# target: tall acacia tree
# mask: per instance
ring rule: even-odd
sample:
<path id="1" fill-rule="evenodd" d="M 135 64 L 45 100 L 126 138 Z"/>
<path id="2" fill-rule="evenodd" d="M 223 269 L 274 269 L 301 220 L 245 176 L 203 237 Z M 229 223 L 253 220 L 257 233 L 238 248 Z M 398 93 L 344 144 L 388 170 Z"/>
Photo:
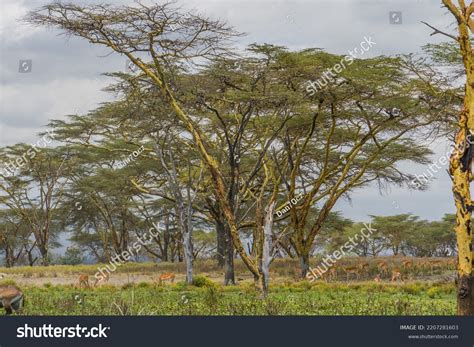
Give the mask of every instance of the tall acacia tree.
<path id="1" fill-rule="evenodd" d="M 257 277 L 261 277 L 257 263 L 246 253 L 240 238 L 235 216 L 226 196 L 227 192 L 225 180 L 218 162 L 210 152 L 208 141 L 195 119 L 187 113 L 177 98 L 173 85 L 167 80 L 167 67 L 177 60 L 183 62 L 193 62 L 197 60 L 207 60 L 228 54 L 227 48 L 230 39 L 235 38 L 239 34 L 224 23 L 192 14 L 184 14 L 175 8 L 173 3 L 155 4 L 149 7 L 137 1 L 136 6 L 127 6 L 115 7 L 107 5 L 83 6 L 72 4 L 53 3 L 42 7 L 26 16 L 27 22 L 37 25 L 57 27 L 70 35 L 81 37 L 93 44 L 106 46 L 113 51 L 127 57 L 159 90 L 164 101 L 184 125 L 194 141 L 194 145 L 211 175 L 216 198 L 228 223 L 235 249 L 249 270 Z M 151 63 L 145 62 L 147 58 Z"/>
<path id="2" fill-rule="evenodd" d="M 435 130 L 436 116 L 449 100 L 433 94 L 435 87 L 427 88 L 421 81 L 424 71 L 409 59 L 378 57 L 370 59 L 356 60 L 326 85 L 299 103 L 299 117 L 288 122 L 278 139 L 287 152 L 279 165 L 287 194 L 282 206 L 288 201 L 297 201 L 287 207 L 282 218 L 288 218 L 293 228 L 290 243 L 300 261 L 302 276 L 306 276 L 309 266 L 309 259 L 315 247 L 315 239 L 322 229 L 335 205 L 341 198 L 348 197 L 355 190 L 373 183 L 382 188 L 390 184 L 407 185 L 415 177 L 408 172 L 402 171 L 398 165 L 404 160 L 427 165 L 430 151 L 422 142 L 423 134 L 428 138 L 429 130 Z M 343 61 L 343 57 L 315 50 L 301 51 L 281 56 L 279 68 L 287 70 L 285 84 L 289 90 L 317 77 L 323 71 Z"/>
<path id="3" fill-rule="evenodd" d="M 472 35 L 474 31 L 474 22 L 472 18 L 474 11 L 474 5 L 472 1 L 467 5 L 464 0 L 459 0 L 456 6 L 452 0 L 442 0 L 442 3 L 455 18 L 457 25 L 457 36 L 437 29 L 426 23 L 430 28 L 435 29 L 432 35 L 439 34 L 446 36 L 455 41 L 458 45 L 465 72 L 463 107 L 459 114 L 457 132 L 455 139 L 454 148 L 450 158 L 450 166 L 449 170 L 452 180 L 452 188 L 456 209 L 456 223 L 455 230 L 457 238 L 458 258 L 457 297 L 457 311 L 459 315 L 473 315 L 474 313 L 472 236 L 472 228 L 471 223 L 473 204 L 470 189 L 470 183 L 474 178 L 471 165 L 473 156 L 474 122 L 474 58 L 472 44 Z"/>

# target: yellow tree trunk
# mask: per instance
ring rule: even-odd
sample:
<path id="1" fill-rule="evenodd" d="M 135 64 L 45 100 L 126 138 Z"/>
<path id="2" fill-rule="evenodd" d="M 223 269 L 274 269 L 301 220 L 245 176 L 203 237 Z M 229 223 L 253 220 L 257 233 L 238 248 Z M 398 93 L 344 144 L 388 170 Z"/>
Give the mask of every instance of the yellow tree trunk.
<path id="1" fill-rule="evenodd" d="M 455 229 L 457 240 L 458 253 L 457 270 L 458 274 L 457 281 L 457 311 L 459 315 L 473 315 L 474 311 L 472 267 L 472 235 L 471 226 L 472 204 L 470 189 L 470 182 L 472 178 L 471 166 L 473 151 L 471 144 L 474 138 L 470 135 L 474 134 L 474 75 L 473 71 L 474 63 L 469 31 L 473 29 L 470 17 L 473 10 L 473 4 L 466 6 L 465 1 L 459 0 L 459 8 L 455 6 L 451 0 L 443 0 L 442 2 L 455 17 L 458 25 L 459 36 L 454 39 L 458 41 L 466 73 L 466 80 L 463 107 L 458 123 L 459 129 L 455 141 L 455 146 L 450 159 L 450 173 L 453 183 L 452 189 L 456 207 L 456 224 Z"/>

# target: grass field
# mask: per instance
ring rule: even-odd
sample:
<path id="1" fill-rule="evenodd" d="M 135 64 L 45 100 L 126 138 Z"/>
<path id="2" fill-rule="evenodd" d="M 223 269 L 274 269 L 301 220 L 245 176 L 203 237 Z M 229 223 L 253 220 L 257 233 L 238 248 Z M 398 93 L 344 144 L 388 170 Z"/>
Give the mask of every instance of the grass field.
<path id="1" fill-rule="evenodd" d="M 424 283 L 416 283 L 401 285 L 377 284 L 328 284 L 280 286 L 273 287 L 267 299 L 262 301 L 250 286 L 223 287 L 209 286 L 194 288 L 179 285 L 164 287 L 154 287 L 145 282 L 124 288 L 108 286 L 94 290 L 79 290 L 66 286 L 61 286 L 25 289 L 28 302 L 22 314 L 31 315 L 455 315 L 455 294 L 453 285 L 428 285 Z"/>
<path id="2" fill-rule="evenodd" d="M 18 284 L 26 295 L 26 306 L 21 314 L 30 315 L 454 315 L 456 307 L 454 283 L 445 279 L 453 272 L 449 259 L 441 263 L 436 259 L 437 267 L 421 266 L 422 260 L 415 260 L 413 268 L 406 274 L 404 282 L 390 283 L 388 278 L 377 284 L 370 279 L 376 271 L 376 262 L 381 259 L 373 259 L 364 277 L 357 281 L 345 281 L 342 275 L 332 282 L 297 280 L 293 262 L 286 260 L 277 261 L 273 267 L 270 294 L 266 299 L 261 299 L 254 289 L 251 276 L 246 272 L 241 263 L 237 262 L 236 271 L 238 285 L 225 287 L 221 285 L 222 273 L 211 261 L 198 262 L 196 266 L 196 285 L 190 286 L 184 284 L 184 264 L 141 264 L 131 263 L 122 266 L 111 276 L 110 283 L 99 288 L 77 288 L 77 274 L 86 273 L 92 275 L 97 271 L 97 265 L 4 268 L 0 268 L 0 272 L 7 274 L 7 282 Z M 173 270 L 177 275 L 177 283 L 160 286 L 152 281 L 157 274 Z M 346 264 L 357 264 L 361 259 L 345 259 Z M 393 267 L 400 259 L 389 259 Z"/>

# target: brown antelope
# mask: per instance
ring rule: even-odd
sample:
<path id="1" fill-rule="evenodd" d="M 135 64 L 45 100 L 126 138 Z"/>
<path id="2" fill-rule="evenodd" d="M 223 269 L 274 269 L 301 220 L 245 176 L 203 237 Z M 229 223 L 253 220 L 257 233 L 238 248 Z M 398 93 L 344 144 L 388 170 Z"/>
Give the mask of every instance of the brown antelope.
<path id="1" fill-rule="evenodd" d="M 377 264 L 377 268 L 381 276 L 384 275 L 388 275 L 388 266 L 386 261 L 382 261 Z"/>
<path id="2" fill-rule="evenodd" d="M 79 288 L 83 288 L 82 287 L 86 288 L 90 288 L 89 277 L 89 276 L 85 274 L 81 274 L 83 275 L 80 275 L 78 280 L 79 286 Z"/>
<path id="3" fill-rule="evenodd" d="M 392 270 L 392 273 L 391 282 L 394 282 L 398 280 L 399 278 L 401 282 L 402 281 L 403 281 L 401 274 L 401 273 L 400 269 L 396 268 Z"/>
<path id="4" fill-rule="evenodd" d="M 17 287 L 13 285 L 0 285 L 0 307 L 5 309 L 7 315 L 13 314 L 13 311 L 19 311 L 23 306 L 24 300 L 24 296 L 21 290 Z"/>
<path id="5" fill-rule="evenodd" d="M 408 270 L 412 268 L 413 266 L 413 261 L 411 260 L 406 260 L 402 262 L 402 267 L 405 269 L 403 270 Z"/>
<path id="6" fill-rule="evenodd" d="M 404 261 L 403 261 L 401 265 L 402 265 L 403 270 L 406 276 L 408 277 L 409 272 L 413 267 L 413 261 L 411 260 L 406 260 Z"/>
<path id="7" fill-rule="evenodd" d="M 378 283 L 381 282 L 381 278 L 379 274 L 378 273 L 374 279 L 374 281 Z"/>
<path id="8" fill-rule="evenodd" d="M 94 287 L 98 287 L 104 285 L 102 284 L 108 283 L 108 282 L 110 278 L 110 274 L 99 274 L 101 275 L 96 276 L 98 275 L 95 276 Z"/>
<path id="9" fill-rule="evenodd" d="M 337 268 L 335 267 L 330 267 L 328 270 L 321 275 L 321 279 L 323 279 L 329 282 L 329 280 L 335 280 L 337 277 Z"/>
<path id="10" fill-rule="evenodd" d="M 358 266 L 349 266 L 347 267 L 342 267 L 343 270 L 346 274 L 346 278 L 348 282 L 351 274 L 355 274 L 358 281 L 359 277 L 359 272 L 360 270 Z"/>
<path id="11" fill-rule="evenodd" d="M 175 274 L 173 273 L 165 273 L 160 275 L 158 280 L 160 285 L 164 284 L 162 283 L 169 280 L 172 283 L 174 283 L 175 278 Z"/>

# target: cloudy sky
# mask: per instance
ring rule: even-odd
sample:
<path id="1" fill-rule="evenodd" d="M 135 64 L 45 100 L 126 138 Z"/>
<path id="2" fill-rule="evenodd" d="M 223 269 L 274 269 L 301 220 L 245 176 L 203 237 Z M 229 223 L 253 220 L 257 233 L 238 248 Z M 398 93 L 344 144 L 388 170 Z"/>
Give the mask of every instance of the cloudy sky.
<path id="1" fill-rule="evenodd" d="M 96 107 L 99 103 L 111 100 L 111 96 L 100 90 L 110 82 L 101 73 L 126 69 L 126 59 L 118 55 L 107 55 L 108 51 L 90 45 L 78 39 L 67 39 L 54 31 L 31 27 L 21 22 L 21 18 L 30 10 L 48 2 L 41 0 L 0 0 L 0 146 L 10 145 L 19 142 L 33 143 L 37 141 L 36 135 L 49 120 L 62 118 L 66 115 L 85 112 Z M 445 31 L 454 31 L 452 16 L 440 6 L 441 0 L 309 0 L 305 1 L 239 0 L 189 0 L 179 2 L 183 7 L 225 20 L 239 31 L 248 34 L 237 43 L 242 47 L 253 42 L 278 44 L 294 49 L 318 47 L 333 53 L 344 54 L 360 44 L 364 37 L 370 38 L 377 44 L 367 52 L 366 56 L 419 52 L 422 45 L 443 40 L 441 36 L 430 36 L 431 30 L 419 22 L 424 21 Z M 453 211 L 449 179 L 446 173 L 447 167 L 442 167 L 428 192 L 415 192 L 397 188 L 381 192 L 375 187 L 354 192 L 351 202 L 345 201 L 339 203 L 337 207 L 347 217 L 357 220 L 366 220 L 368 215 L 376 214 L 387 215 L 410 212 L 429 220 L 438 219 L 445 213 Z M 448 145 L 441 141 L 433 145 L 435 162 L 448 150 Z M 422 174 L 428 167 L 409 167 L 415 173 Z M 126 0 L 109 0 L 105 3 L 117 4 L 131 2 Z M 94 3 L 98 1 L 72 1 L 81 4 Z M 27 69 L 27 73 L 20 73 L 20 69 Z M 20 67 L 20 60 L 27 64 Z"/>

